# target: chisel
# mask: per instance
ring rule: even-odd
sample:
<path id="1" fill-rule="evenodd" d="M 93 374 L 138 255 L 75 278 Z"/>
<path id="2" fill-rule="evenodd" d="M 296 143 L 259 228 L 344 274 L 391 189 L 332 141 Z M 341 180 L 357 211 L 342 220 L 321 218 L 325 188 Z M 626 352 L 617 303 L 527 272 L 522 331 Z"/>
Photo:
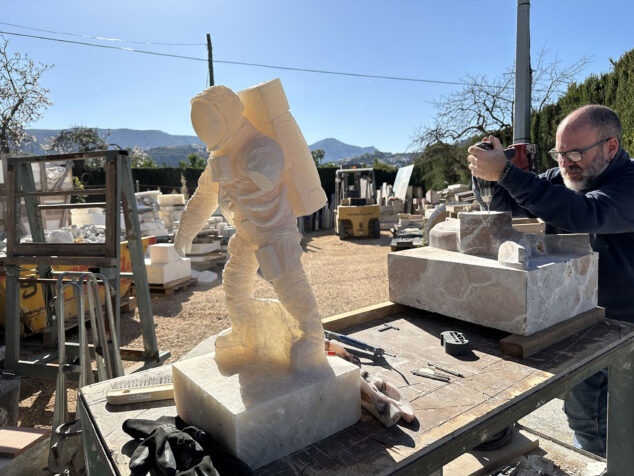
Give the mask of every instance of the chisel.
<path id="1" fill-rule="evenodd" d="M 464 375 L 454 370 L 452 370 L 446 367 L 441 366 L 433 362 L 427 362 L 428 366 L 430 366 L 442 372 L 459 377 L 464 378 Z"/>
<path id="2" fill-rule="evenodd" d="M 450 382 L 450 377 L 442 375 L 437 374 L 431 369 L 422 368 L 420 369 L 411 371 L 414 375 L 422 377 L 440 381 L 445 382 Z"/>

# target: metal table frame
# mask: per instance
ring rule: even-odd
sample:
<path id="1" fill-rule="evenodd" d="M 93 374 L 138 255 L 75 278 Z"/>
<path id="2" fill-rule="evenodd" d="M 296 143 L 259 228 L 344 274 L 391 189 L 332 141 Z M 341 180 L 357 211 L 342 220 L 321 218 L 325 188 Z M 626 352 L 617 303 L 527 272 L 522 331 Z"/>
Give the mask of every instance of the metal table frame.
<path id="1" fill-rule="evenodd" d="M 556 375 L 513 400 L 502 405 L 492 412 L 431 445 L 398 463 L 393 473 L 401 475 L 420 474 L 429 474 L 481 443 L 480 434 L 495 434 L 571 388 L 605 367 L 609 367 L 607 460 L 608 476 L 628 476 L 634 466 L 634 376 L 631 365 L 634 361 L 634 333 L 630 333 L 620 341 L 609 346 L 600 352 L 575 364 L 564 373 Z"/>

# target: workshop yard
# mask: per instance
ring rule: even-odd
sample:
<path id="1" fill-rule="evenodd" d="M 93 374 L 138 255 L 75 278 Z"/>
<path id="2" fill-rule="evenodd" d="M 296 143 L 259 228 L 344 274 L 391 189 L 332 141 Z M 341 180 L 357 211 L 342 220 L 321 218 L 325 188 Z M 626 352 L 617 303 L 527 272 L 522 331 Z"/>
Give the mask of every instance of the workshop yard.
<path id="1" fill-rule="evenodd" d="M 387 256 L 391 239 L 388 232 L 383 231 L 379 239 L 341 240 L 331 232 L 318 232 L 306 234 L 302 241 L 304 250 L 303 265 L 316 296 L 321 316 L 325 317 L 357 309 L 388 300 Z M 171 351 L 171 356 L 166 363 L 178 360 L 199 343 L 230 325 L 224 300 L 221 278 L 212 283 L 200 283 L 169 296 L 153 296 L 152 303 L 156 332 L 159 349 Z M 22 379 L 19 416 L 19 426 L 46 428 L 51 426 L 55 397 L 55 381 L 27 377 Z M 555 474 L 579 476 L 593 474 L 590 465 L 599 464 L 598 474 L 605 465 L 582 456 L 546 439 L 541 439 L 539 448 L 530 454 L 546 455 L 560 467 Z M 570 439 L 560 407 L 560 401 L 555 400 L 527 418 L 524 424 L 533 424 L 565 441 Z M 122 346 L 143 349 L 140 319 L 137 312 L 121 315 Z M 255 285 L 255 297 L 274 297 L 273 288 L 259 275 Z M 75 418 L 76 386 L 72 385 L 68 393 L 70 419 Z M 541 421 L 540 418 L 548 418 L 548 422 Z"/>
<path id="2" fill-rule="evenodd" d="M 304 250 L 303 261 L 304 268 L 315 293 L 321 317 L 325 317 L 356 309 L 388 300 L 387 259 L 391 239 L 388 232 L 383 231 L 380 239 L 341 240 L 329 231 L 305 234 L 302 241 Z M 220 278 L 213 283 L 199 284 L 168 296 L 152 297 L 152 306 L 159 350 L 170 350 L 171 356 L 166 363 L 176 361 L 204 339 L 230 326 Z M 19 415 L 19 425 L 29 427 L 51 427 L 54 404 L 55 381 L 26 377 L 22 379 Z M 121 315 L 121 330 L 122 346 L 143 349 L 142 330 L 138 312 Z M 255 287 L 256 297 L 275 297 L 273 287 L 258 275 Z M 68 393 L 69 411 L 74 413 L 76 401 L 76 386 L 72 386 Z"/>

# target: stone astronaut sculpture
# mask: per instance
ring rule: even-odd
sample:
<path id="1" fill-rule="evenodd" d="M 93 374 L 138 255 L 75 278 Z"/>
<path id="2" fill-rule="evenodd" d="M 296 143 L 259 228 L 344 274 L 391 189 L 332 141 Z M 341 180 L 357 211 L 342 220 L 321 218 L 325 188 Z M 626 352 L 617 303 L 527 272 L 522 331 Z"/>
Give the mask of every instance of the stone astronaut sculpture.
<path id="1" fill-rule="evenodd" d="M 259 131 L 243 114 L 244 106 L 238 95 L 225 86 L 212 86 L 192 99 L 192 123 L 197 134 L 207 145 L 210 156 L 207 166 L 199 180 L 198 187 L 183 213 L 175 240 L 176 251 L 183 256 L 191 249 L 191 242 L 218 204 L 223 215 L 237 229 L 227 245 L 230 257 L 223 271 L 223 287 L 232 327 L 219 335 L 216 341 L 215 359 L 221 373 L 228 375 L 239 373 L 247 364 L 267 362 L 282 366 L 289 366 L 295 370 L 324 369 L 328 366 L 324 351 L 324 335 L 315 297 L 305 274 L 300 260 L 302 252 L 295 214 L 288 197 L 288 160 L 283 149 L 275 139 Z M 267 281 L 271 282 L 279 301 L 254 299 L 254 284 L 258 266 Z"/>

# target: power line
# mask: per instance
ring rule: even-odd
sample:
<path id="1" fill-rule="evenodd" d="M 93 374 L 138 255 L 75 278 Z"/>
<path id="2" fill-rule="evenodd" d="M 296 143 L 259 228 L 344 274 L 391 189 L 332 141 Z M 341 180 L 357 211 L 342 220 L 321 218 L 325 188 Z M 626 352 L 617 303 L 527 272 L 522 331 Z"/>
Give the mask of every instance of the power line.
<path id="1" fill-rule="evenodd" d="M 167 43 L 161 42 L 139 41 L 130 40 L 115 38 L 109 38 L 97 36 L 56 31 L 25 26 L 4 22 L 0 22 L 1 25 L 5 25 L 24 29 L 33 31 L 37 31 L 49 33 L 60 34 L 75 37 L 93 39 L 104 41 L 120 42 L 124 43 L 143 44 L 151 45 L 172 46 L 204 46 L 204 43 Z"/>
<path id="2" fill-rule="evenodd" d="M 453 81 L 434 80 L 418 78 L 379 75 L 314 69 L 265 64 L 213 59 L 214 63 L 218 63 L 283 70 L 345 76 L 402 81 L 426 83 L 465 86 L 469 86 L 473 84 Z M 4 34 L 23 37 L 66 43 L 110 49 L 127 51 L 136 53 L 168 57 L 207 62 L 208 58 L 201 58 L 150 51 L 117 46 L 96 44 L 92 43 L 39 36 L 13 32 L 0 31 L 0 34 Z"/>
<path id="3" fill-rule="evenodd" d="M 139 53 L 154 55 L 201 61 L 208 61 L 205 59 L 185 56 L 141 50 L 131 48 L 107 45 L 103 45 L 85 42 L 46 37 L 19 33 L 2 31 L 0 29 L 0 34 L 4 34 L 45 40 L 66 43 L 109 49 L 120 50 Z"/>

